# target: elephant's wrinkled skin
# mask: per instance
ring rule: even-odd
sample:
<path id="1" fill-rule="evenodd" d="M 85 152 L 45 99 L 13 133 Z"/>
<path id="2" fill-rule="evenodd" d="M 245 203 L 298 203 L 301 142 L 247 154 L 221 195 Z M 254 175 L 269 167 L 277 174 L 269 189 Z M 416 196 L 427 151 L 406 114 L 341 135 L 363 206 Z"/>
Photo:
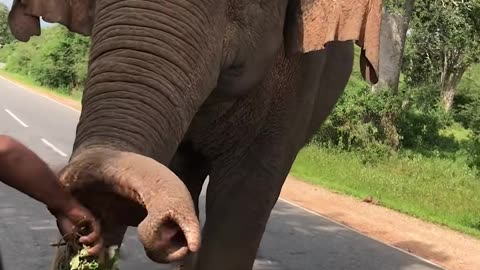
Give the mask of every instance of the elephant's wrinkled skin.
<path id="1" fill-rule="evenodd" d="M 182 260 L 189 253 L 189 270 L 251 270 L 269 215 L 297 153 L 326 118 L 342 93 L 352 71 L 353 57 L 353 40 L 363 47 L 362 70 L 366 79 L 376 83 L 377 68 L 378 30 L 380 23 L 380 0 L 156 0 L 70 0 L 17 0 L 9 17 L 11 30 L 21 41 L 39 33 L 37 15 L 51 22 L 60 22 L 73 31 L 92 36 L 88 78 L 82 102 L 83 108 L 77 130 L 73 153 L 69 165 L 61 172 L 61 181 L 102 219 L 102 227 L 108 244 L 120 244 L 127 226 L 137 226 L 148 256 L 155 261 L 165 263 Z M 206 220 L 201 243 L 198 220 L 198 197 L 207 174 L 211 177 L 207 193 Z"/>

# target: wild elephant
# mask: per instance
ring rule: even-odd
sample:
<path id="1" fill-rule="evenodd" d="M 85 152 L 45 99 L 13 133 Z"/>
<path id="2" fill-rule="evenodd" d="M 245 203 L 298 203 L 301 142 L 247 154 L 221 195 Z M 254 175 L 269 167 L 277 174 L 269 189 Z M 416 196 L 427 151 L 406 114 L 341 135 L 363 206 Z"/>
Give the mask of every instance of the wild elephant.
<path id="1" fill-rule="evenodd" d="M 296 155 L 327 117 L 341 95 L 351 74 L 354 56 L 354 40 L 362 49 L 360 64 L 364 78 L 372 83 L 377 83 L 381 0 L 104 0 L 16 0 L 9 17 L 11 30 L 19 40 L 26 41 L 31 36 L 40 34 L 38 16 L 49 22 L 59 22 L 75 32 L 92 36 L 87 80 L 82 101 L 82 110 L 70 161 L 60 174 L 62 183 L 101 218 L 107 245 L 121 244 L 127 226 L 138 226 L 139 236 L 150 259 L 160 263 L 189 260 L 189 270 L 251 270 L 269 216 Z M 207 193 L 206 222 L 202 232 L 197 218 L 199 193 L 207 175 L 210 180 Z"/>

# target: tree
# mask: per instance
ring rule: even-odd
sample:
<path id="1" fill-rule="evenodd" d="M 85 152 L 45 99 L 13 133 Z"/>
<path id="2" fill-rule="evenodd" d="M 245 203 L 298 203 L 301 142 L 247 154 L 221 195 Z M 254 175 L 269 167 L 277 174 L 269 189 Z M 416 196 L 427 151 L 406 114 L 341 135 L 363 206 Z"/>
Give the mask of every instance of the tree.
<path id="1" fill-rule="evenodd" d="M 429 84 L 438 85 L 444 109 L 449 112 L 452 107 L 457 87 L 466 70 L 473 64 L 480 62 L 480 15 L 480 0 L 421 0 L 417 2 L 412 22 L 412 31 L 409 39 L 404 70 L 408 84 L 415 86 Z"/>
<path id="2" fill-rule="evenodd" d="M 388 88 L 396 92 L 398 89 L 402 63 L 404 52 L 407 33 L 412 15 L 415 0 L 388 0 L 384 2 L 384 7 L 382 11 L 382 20 L 380 40 L 380 68 L 379 81 L 373 88 L 374 91 L 383 88 Z"/>
<path id="3" fill-rule="evenodd" d="M 4 45 L 9 43 L 13 41 L 14 40 L 13 35 L 12 35 L 8 26 L 8 15 L 9 11 L 7 6 L 5 4 L 1 3 L 0 4 L 0 48 Z"/>
<path id="4" fill-rule="evenodd" d="M 398 90 L 407 32 L 409 28 L 409 23 L 411 19 L 415 0 L 388 0 L 384 2 L 384 7 L 382 11 L 382 21 L 380 37 L 380 46 L 379 79 L 378 83 L 372 87 L 372 91 L 376 92 L 382 90 L 393 91 L 395 95 Z M 396 118 L 396 114 L 392 111 L 386 111 L 382 117 L 379 128 L 383 130 L 386 135 L 388 143 L 393 153 L 397 151 L 400 145 L 400 137 L 395 124 Z"/>

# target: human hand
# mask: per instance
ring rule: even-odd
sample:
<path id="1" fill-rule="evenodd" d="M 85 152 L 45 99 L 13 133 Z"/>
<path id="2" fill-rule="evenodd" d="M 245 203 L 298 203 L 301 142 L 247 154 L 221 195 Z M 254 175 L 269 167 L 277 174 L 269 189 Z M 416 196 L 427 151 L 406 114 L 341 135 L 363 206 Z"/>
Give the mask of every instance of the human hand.
<path id="1" fill-rule="evenodd" d="M 56 218 L 58 228 L 66 240 L 72 240 L 80 235 L 79 242 L 89 247 L 88 251 L 89 255 L 99 255 L 103 248 L 103 240 L 101 236 L 101 228 L 99 223 L 91 213 L 91 212 L 73 199 L 72 202 L 68 203 L 63 210 L 52 213 Z"/>

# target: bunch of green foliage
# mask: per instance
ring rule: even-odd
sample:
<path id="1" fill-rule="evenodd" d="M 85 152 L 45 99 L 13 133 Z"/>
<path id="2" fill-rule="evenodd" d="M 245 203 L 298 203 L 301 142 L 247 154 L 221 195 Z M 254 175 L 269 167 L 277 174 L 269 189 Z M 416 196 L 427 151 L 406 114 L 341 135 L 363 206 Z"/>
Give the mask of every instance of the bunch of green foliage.
<path id="1" fill-rule="evenodd" d="M 87 247 L 85 247 L 79 251 L 75 256 L 73 256 L 69 264 L 70 268 L 69 270 L 98 270 L 99 268 L 99 264 L 96 260 L 92 260 L 88 259 L 88 256 Z"/>
<path id="2" fill-rule="evenodd" d="M 70 260 L 62 264 L 58 265 L 59 269 L 57 270 L 119 270 L 119 248 L 116 246 L 109 247 L 106 253 L 101 256 L 103 258 L 88 255 L 88 247 L 84 246 L 81 248 L 74 248 L 70 246 L 65 250 L 68 250 Z"/>

